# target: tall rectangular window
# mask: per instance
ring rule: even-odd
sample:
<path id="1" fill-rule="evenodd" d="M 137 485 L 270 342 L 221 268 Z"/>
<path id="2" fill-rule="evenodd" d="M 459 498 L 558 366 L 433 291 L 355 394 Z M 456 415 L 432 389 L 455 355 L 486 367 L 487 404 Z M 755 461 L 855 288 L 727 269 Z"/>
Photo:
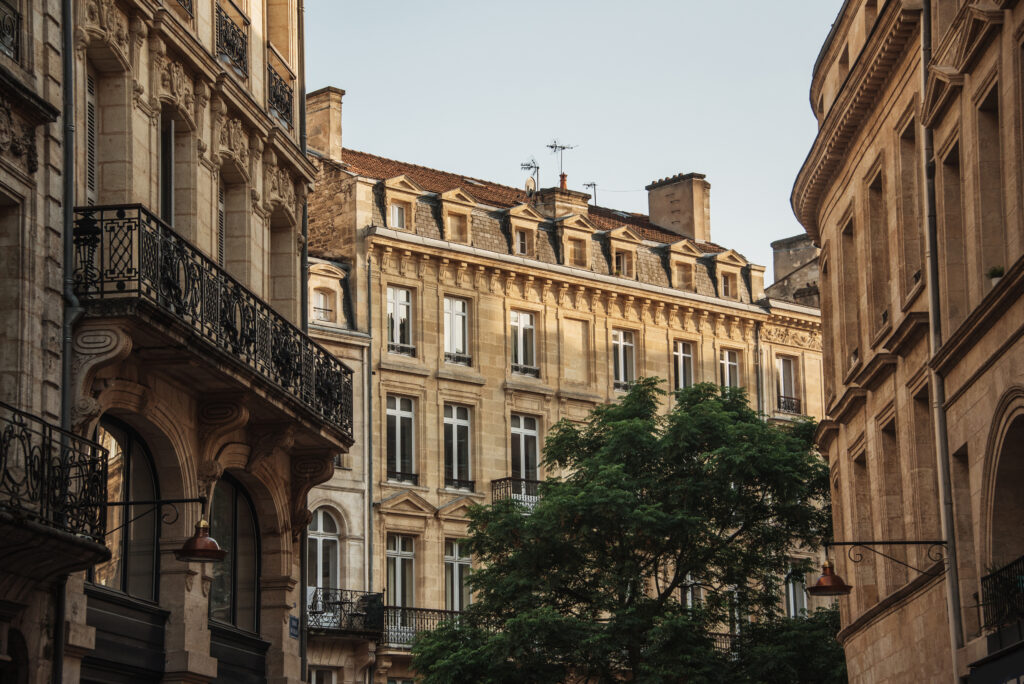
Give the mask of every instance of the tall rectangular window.
<path id="1" fill-rule="evenodd" d="M 528 253 L 529 244 L 527 231 L 523 230 L 517 230 L 515 233 L 515 248 L 516 254 L 526 256 Z"/>
<path id="2" fill-rule="evenodd" d="M 801 617 L 807 609 L 805 579 L 802 572 L 795 568 L 793 563 L 790 563 L 785 581 L 786 597 L 786 613 L 788 617 L 793 618 Z"/>
<path id="3" fill-rule="evenodd" d="M 453 611 L 460 611 L 466 608 L 471 602 L 471 595 L 466 581 L 471 571 L 471 558 L 463 543 L 453 539 L 446 539 L 444 553 L 445 589 L 445 609 Z"/>
<path id="4" fill-rule="evenodd" d="M 92 73 L 88 73 L 86 80 L 86 121 L 85 150 L 86 162 L 85 166 L 86 174 L 86 204 L 93 205 L 97 203 L 97 144 L 99 120 L 98 122 L 99 111 L 97 105 L 97 87 L 96 78 Z"/>
<path id="5" fill-rule="evenodd" d="M 468 351 L 468 302 L 464 299 L 445 296 L 444 301 L 444 327 L 445 361 L 449 363 L 454 363 L 468 365 L 472 362 Z"/>
<path id="6" fill-rule="evenodd" d="M 889 320 L 890 290 L 891 276 L 889 268 L 889 229 L 883 177 L 879 172 L 872 181 L 867 189 L 868 217 L 868 246 L 869 262 L 868 267 L 872 317 L 869 333 L 874 333 L 886 325 Z"/>
<path id="7" fill-rule="evenodd" d="M 160 123 L 159 172 L 160 196 L 160 217 L 168 224 L 173 226 L 174 220 L 174 202 L 175 180 L 174 170 L 175 134 L 175 122 L 172 116 L 165 112 L 161 114 Z"/>
<path id="8" fill-rule="evenodd" d="M 902 255 L 901 271 L 902 279 L 902 293 L 905 294 L 915 287 L 923 278 L 923 259 L 924 243 L 919 208 L 920 199 L 918 178 L 920 164 L 917 145 L 916 122 L 911 120 L 900 135 L 899 144 L 899 170 L 900 232 Z"/>
<path id="9" fill-rule="evenodd" d="M 444 405 L 444 443 L 445 465 L 445 486 L 451 488 L 474 490 L 474 483 L 471 477 L 470 466 L 470 409 L 465 406 L 449 404 Z"/>
<path id="10" fill-rule="evenodd" d="M 963 321 L 967 313 L 967 296 L 968 284 L 966 258 L 966 243 L 963 210 L 963 188 L 961 162 L 958 143 L 952 147 L 943 160 L 939 168 L 939 186 L 937 190 L 939 223 L 939 243 L 943 249 L 939 250 L 942 260 L 940 267 L 940 291 L 943 295 L 943 312 L 945 316 L 944 335 L 948 337 Z"/>
<path id="11" fill-rule="evenodd" d="M 468 241 L 468 217 L 464 214 L 454 214 L 449 214 L 450 241 L 459 242 L 464 243 Z"/>
<path id="12" fill-rule="evenodd" d="M 1000 127 L 999 83 L 995 83 L 977 110 L 978 144 L 978 163 L 980 222 L 980 256 L 979 271 L 983 275 L 992 267 L 1005 268 L 1009 265 L 1005 227 L 1007 223 L 1003 208 L 1003 195 L 1004 189 L 1002 168 L 1003 158 Z"/>
<path id="13" fill-rule="evenodd" d="M 632 253 L 625 251 L 616 251 L 614 255 L 614 267 L 615 275 L 628 278 L 633 277 L 633 262 Z"/>
<path id="14" fill-rule="evenodd" d="M 312 680 L 313 684 L 336 684 L 336 670 L 319 668 L 312 670 Z"/>
<path id="15" fill-rule="evenodd" d="M 217 253 L 218 265 L 223 268 L 225 263 L 226 214 L 225 189 L 223 179 L 218 184 L 217 213 Z"/>
<path id="16" fill-rule="evenodd" d="M 778 409 L 783 412 L 795 414 L 801 413 L 801 405 L 797 383 L 797 359 L 787 356 L 780 356 L 776 358 L 778 385 Z"/>
<path id="17" fill-rule="evenodd" d="M 536 363 L 535 346 L 535 335 L 534 314 L 520 311 L 510 311 L 510 332 L 512 351 L 512 372 L 539 377 L 539 370 Z"/>
<path id="18" fill-rule="evenodd" d="M 415 473 L 414 462 L 415 439 L 414 434 L 414 402 L 412 398 L 388 395 L 386 407 L 387 455 L 387 479 L 418 484 L 418 477 Z"/>
<path id="19" fill-rule="evenodd" d="M 516 479 L 537 481 L 538 477 L 538 441 L 537 418 L 518 414 L 511 414 L 511 468 L 512 478 Z"/>
<path id="20" fill-rule="evenodd" d="M 569 240 L 569 249 L 571 258 L 571 262 L 573 266 L 584 268 L 587 264 L 586 244 L 584 240 L 574 238 Z"/>
<path id="21" fill-rule="evenodd" d="M 840 248 L 841 273 L 840 290 L 843 294 L 842 301 L 841 323 L 843 330 L 843 360 L 841 366 L 843 376 L 860 361 L 859 349 L 860 333 L 860 294 L 859 281 L 860 267 L 856 247 L 853 222 L 851 220 L 842 231 Z"/>
<path id="22" fill-rule="evenodd" d="M 676 288 L 686 291 L 694 291 L 693 267 L 691 264 L 679 262 L 675 264 L 674 275 L 674 284 Z"/>
<path id="23" fill-rule="evenodd" d="M 410 289 L 395 287 L 387 287 L 388 342 L 388 352 L 414 356 L 416 351 L 412 341 L 412 298 Z"/>
<path id="24" fill-rule="evenodd" d="M 723 349 L 720 353 L 720 385 L 727 387 L 740 387 L 740 380 L 739 353 L 734 350 Z"/>
<path id="25" fill-rule="evenodd" d="M 693 362 L 692 343 L 678 340 L 674 342 L 673 353 L 673 373 L 674 389 L 681 389 L 693 385 Z"/>
<path id="26" fill-rule="evenodd" d="M 390 227 L 398 229 L 406 229 L 406 205 L 395 202 L 391 204 L 391 225 Z"/>
<path id="27" fill-rule="evenodd" d="M 614 329 L 612 333 L 612 344 L 614 388 L 620 390 L 627 390 L 635 378 L 635 354 L 634 335 L 633 331 L 629 331 Z"/>
<path id="28" fill-rule="evenodd" d="M 388 533 L 386 553 L 387 573 L 387 605 L 391 606 L 408 607 L 414 607 L 414 588 L 415 584 L 414 569 L 415 554 L 414 549 L 414 537 L 407 535 Z"/>

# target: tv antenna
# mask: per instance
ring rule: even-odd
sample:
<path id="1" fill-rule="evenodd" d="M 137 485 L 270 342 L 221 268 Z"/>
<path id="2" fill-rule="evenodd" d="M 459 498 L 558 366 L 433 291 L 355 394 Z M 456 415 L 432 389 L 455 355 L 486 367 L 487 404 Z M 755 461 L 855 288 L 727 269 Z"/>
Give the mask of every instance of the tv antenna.
<path id="1" fill-rule="evenodd" d="M 565 150 L 570 150 L 575 149 L 576 145 L 569 145 L 560 143 L 556 138 L 549 144 L 545 146 L 553 151 L 551 152 L 558 154 L 559 158 L 559 172 L 560 178 L 563 174 L 563 154 Z"/>
<path id="2" fill-rule="evenodd" d="M 529 171 L 533 182 L 533 189 L 535 190 L 539 185 L 539 166 L 535 159 L 532 156 L 528 162 L 521 163 L 521 170 Z M 528 191 L 528 195 L 532 195 L 532 192 Z"/>
<path id="3" fill-rule="evenodd" d="M 592 189 L 593 193 L 593 197 L 594 205 L 597 206 L 597 183 L 595 182 L 583 183 L 583 187 Z"/>

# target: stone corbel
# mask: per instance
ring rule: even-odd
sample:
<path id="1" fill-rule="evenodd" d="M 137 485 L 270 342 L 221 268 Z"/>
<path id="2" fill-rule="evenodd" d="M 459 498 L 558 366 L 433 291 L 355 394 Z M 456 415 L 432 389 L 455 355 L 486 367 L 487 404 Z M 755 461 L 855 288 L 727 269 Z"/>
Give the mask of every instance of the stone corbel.
<path id="1" fill-rule="evenodd" d="M 302 530 L 306 529 L 312 517 L 307 507 L 308 492 L 315 486 L 330 479 L 334 472 L 333 457 L 330 453 L 303 453 L 292 453 L 291 462 L 291 528 L 293 541 L 297 541 L 301 534 Z"/>
<path id="2" fill-rule="evenodd" d="M 421 279 L 431 275 L 432 264 L 430 255 L 424 254 L 419 257 L 416 263 L 417 269 L 416 275 Z"/>
<path id="3" fill-rule="evenodd" d="M 136 16 L 131 19 L 129 30 L 130 36 L 130 55 L 129 55 L 133 70 L 137 73 L 139 68 L 139 58 L 142 46 L 144 44 L 149 33 L 149 26 L 141 17 Z"/>
<path id="4" fill-rule="evenodd" d="M 246 470 L 253 473 L 262 462 L 275 458 L 281 458 L 287 461 L 289 450 L 294 446 L 296 430 L 294 424 L 272 426 L 255 431 L 252 448 Z"/>
<path id="5" fill-rule="evenodd" d="M 74 399 L 72 414 L 72 429 L 80 434 L 101 414 L 102 409 L 93 386 L 96 373 L 103 368 L 127 358 L 132 349 L 132 338 L 124 328 L 105 322 L 87 322 L 80 325 L 74 336 L 73 343 L 72 378 L 71 395 Z"/>

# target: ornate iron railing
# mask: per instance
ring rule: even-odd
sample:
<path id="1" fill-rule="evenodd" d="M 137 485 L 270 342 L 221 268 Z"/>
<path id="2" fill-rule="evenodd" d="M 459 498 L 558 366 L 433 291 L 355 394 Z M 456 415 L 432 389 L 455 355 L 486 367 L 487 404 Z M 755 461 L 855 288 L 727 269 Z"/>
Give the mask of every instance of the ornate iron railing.
<path id="1" fill-rule="evenodd" d="M 387 474 L 388 480 L 413 484 L 418 486 L 419 482 L 418 475 L 419 474 L 388 469 Z"/>
<path id="2" fill-rule="evenodd" d="M 619 391 L 628 392 L 632 386 L 633 382 L 627 381 L 615 380 L 613 383 L 614 390 Z"/>
<path id="3" fill-rule="evenodd" d="M 293 120 L 293 90 L 287 81 L 279 75 L 272 65 L 268 65 L 268 87 L 267 91 L 268 103 L 268 109 L 291 129 Z"/>
<path id="4" fill-rule="evenodd" d="M 384 610 L 385 618 L 384 641 L 385 645 L 395 648 L 410 648 L 415 635 L 423 631 L 429 631 L 436 628 L 443 622 L 449 620 L 457 620 L 460 613 L 456 611 L 385 606 Z"/>
<path id="5" fill-rule="evenodd" d="M 454 478 L 445 476 L 445 484 L 446 488 L 467 490 L 471 492 L 475 491 L 475 481 L 473 480 Z"/>
<path id="6" fill-rule="evenodd" d="M 733 650 L 735 635 L 728 633 L 711 633 L 710 635 L 712 639 L 714 649 L 720 652 L 727 653 Z"/>
<path id="7" fill-rule="evenodd" d="M 86 304 L 135 299 L 148 301 L 192 330 L 206 344 L 244 366 L 291 397 L 351 440 L 352 436 L 352 371 L 223 270 L 141 205 L 77 207 L 74 238 L 75 260 L 75 294 Z"/>
<path id="8" fill-rule="evenodd" d="M 192 17 L 194 13 L 193 0 L 177 0 L 178 4 Z"/>
<path id="9" fill-rule="evenodd" d="M 539 492 L 540 481 L 536 480 L 509 477 L 491 481 L 492 502 L 509 499 L 514 500 L 531 509 L 535 506 L 540 497 Z"/>
<path id="10" fill-rule="evenodd" d="M 20 56 L 21 15 L 15 7 L 5 1 L 0 0 L 0 51 L 16 61 Z"/>
<path id="11" fill-rule="evenodd" d="M 44 420 L 0 402 L 0 509 L 20 518 L 37 522 L 71 534 L 85 536 L 102 545 L 104 541 L 106 524 L 107 468 L 107 450 L 97 444 L 54 426 Z"/>
<path id="12" fill-rule="evenodd" d="M 245 27 L 239 26 L 223 8 L 217 3 L 216 8 L 216 43 L 217 55 L 223 58 L 239 72 L 244 75 L 248 75 L 248 36 Z"/>
<path id="13" fill-rule="evenodd" d="M 445 352 L 444 359 L 446 363 L 449 363 L 463 365 L 471 365 L 472 359 L 471 355 L 451 352 Z"/>
<path id="14" fill-rule="evenodd" d="M 779 395 L 778 398 L 778 410 L 782 412 L 797 414 L 801 414 L 801 399 L 794 397 L 790 397 Z"/>
<path id="15" fill-rule="evenodd" d="M 540 376 L 539 367 L 523 365 L 524 364 L 518 364 L 512 363 L 511 368 L 513 373 L 531 376 L 537 378 Z"/>
<path id="16" fill-rule="evenodd" d="M 384 631 L 384 615 L 383 594 L 351 590 L 326 588 L 310 588 L 307 606 L 307 628 L 311 631 L 326 633 L 343 633 L 361 635 L 376 638 Z"/>
<path id="17" fill-rule="evenodd" d="M 982 603 L 984 610 L 984 628 L 989 629 L 996 629 L 1024 619 L 1024 555 L 981 579 L 982 591 Z"/>
<path id="18" fill-rule="evenodd" d="M 388 352 L 392 353 L 416 357 L 416 347 L 413 345 L 400 343 L 388 342 Z"/>

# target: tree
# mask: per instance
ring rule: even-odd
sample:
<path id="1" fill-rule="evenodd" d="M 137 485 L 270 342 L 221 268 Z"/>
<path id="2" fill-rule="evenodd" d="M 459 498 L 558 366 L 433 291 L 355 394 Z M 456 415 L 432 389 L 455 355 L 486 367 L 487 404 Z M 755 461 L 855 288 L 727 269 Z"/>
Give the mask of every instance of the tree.
<path id="1" fill-rule="evenodd" d="M 547 437 L 544 459 L 548 472 L 564 473 L 541 484 L 539 501 L 530 511 L 510 499 L 471 510 L 468 542 L 476 563 L 470 582 L 476 601 L 456 620 L 421 635 L 414 645 L 414 666 L 428 684 L 451 682 L 675 681 L 698 682 L 719 680 L 726 670 L 743 680 L 737 659 L 716 647 L 714 633 L 724 631 L 737 616 L 767 623 L 776 613 L 789 552 L 797 544 L 815 548 L 829 529 L 827 468 L 812 447 L 813 422 L 803 421 L 783 428 L 764 421 L 750 408 L 744 390 L 705 384 L 677 391 L 670 413 L 659 415 L 663 393 L 655 378 L 638 381 L 620 402 L 597 407 L 583 425 L 560 421 Z"/>

